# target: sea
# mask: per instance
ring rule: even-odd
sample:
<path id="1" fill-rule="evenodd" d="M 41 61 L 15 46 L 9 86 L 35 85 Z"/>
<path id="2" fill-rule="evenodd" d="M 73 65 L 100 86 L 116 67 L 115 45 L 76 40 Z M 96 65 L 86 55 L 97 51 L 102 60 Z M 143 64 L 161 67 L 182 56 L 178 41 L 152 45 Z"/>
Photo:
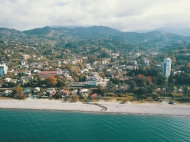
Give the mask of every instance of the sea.
<path id="1" fill-rule="evenodd" d="M 0 109 L 0 142 L 190 142 L 190 117 L 186 116 L 172 116 L 150 115 L 141 115 L 121 114 L 89 113 L 57 111 L 35 110 L 2 109 Z"/>

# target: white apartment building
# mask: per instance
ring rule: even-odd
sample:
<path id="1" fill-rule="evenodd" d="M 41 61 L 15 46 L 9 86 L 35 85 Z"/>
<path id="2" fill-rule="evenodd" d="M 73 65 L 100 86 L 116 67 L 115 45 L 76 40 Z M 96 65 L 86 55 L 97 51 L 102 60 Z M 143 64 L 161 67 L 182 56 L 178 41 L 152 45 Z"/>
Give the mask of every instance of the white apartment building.
<path id="1" fill-rule="evenodd" d="M 171 70 L 171 66 L 172 60 L 169 58 L 167 58 L 163 60 L 162 69 L 162 75 L 168 78 L 170 75 Z"/>
<path id="2" fill-rule="evenodd" d="M 3 75 L 7 74 L 8 68 L 9 67 L 4 64 L 0 64 L 0 76 L 5 76 Z"/>

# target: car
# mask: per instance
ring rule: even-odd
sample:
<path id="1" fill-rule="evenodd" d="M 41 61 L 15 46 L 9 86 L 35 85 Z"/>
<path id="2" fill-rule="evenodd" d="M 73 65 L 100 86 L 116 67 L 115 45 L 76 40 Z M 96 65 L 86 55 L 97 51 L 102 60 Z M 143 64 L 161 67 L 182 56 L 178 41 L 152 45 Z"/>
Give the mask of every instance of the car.
<path id="1" fill-rule="evenodd" d="M 175 105 L 176 103 L 171 101 L 167 104 L 171 104 Z"/>

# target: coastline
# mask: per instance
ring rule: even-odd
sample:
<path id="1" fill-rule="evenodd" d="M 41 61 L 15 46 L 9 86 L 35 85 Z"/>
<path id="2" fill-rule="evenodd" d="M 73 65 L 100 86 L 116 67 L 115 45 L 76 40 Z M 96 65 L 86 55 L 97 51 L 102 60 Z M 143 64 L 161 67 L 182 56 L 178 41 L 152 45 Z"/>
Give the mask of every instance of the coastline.
<path id="1" fill-rule="evenodd" d="M 131 103 L 121 104 L 114 102 L 99 102 L 92 104 L 84 104 L 81 102 L 71 103 L 63 102 L 59 100 L 50 100 L 42 99 L 44 100 L 29 99 L 29 98 L 25 100 L 17 100 L 13 99 L 7 100 L 0 100 L 0 109 L 14 109 L 35 110 L 54 110 L 72 112 L 103 113 L 129 114 L 133 114 L 152 115 L 165 115 L 186 116 L 190 116 L 190 105 L 188 104 L 183 104 L 171 105 L 164 102 L 162 103 L 137 103 L 139 104 Z"/>

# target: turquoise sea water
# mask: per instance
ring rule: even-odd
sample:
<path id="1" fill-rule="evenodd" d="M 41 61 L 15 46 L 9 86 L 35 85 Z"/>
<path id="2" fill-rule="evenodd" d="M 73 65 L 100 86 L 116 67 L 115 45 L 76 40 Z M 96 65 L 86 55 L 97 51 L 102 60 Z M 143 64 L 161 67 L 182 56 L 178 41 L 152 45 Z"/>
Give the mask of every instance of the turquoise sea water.
<path id="1" fill-rule="evenodd" d="M 80 142 L 190 142 L 190 117 L 172 116 L 162 116 L 144 115 L 100 114 L 87 113 L 69 112 L 55 111 L 33 110 L 22 110 L 0 109 L 0 142 L 71 142 L 75 141 Z"/>

